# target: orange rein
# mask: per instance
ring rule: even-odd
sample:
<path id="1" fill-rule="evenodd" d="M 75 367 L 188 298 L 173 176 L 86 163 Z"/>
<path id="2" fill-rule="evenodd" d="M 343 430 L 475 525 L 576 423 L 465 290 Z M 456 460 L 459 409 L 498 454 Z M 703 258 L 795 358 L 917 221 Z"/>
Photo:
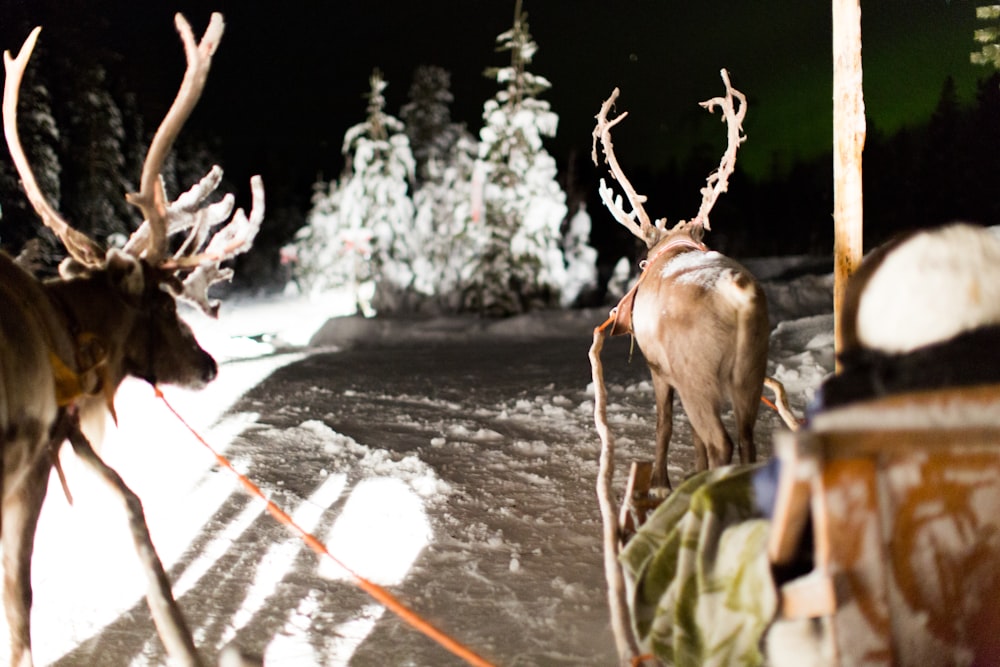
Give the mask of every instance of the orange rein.
<path id="1" fill-rule="evenodd" d="M 328 558 L 350 575 L 356 585 L 370 596 L 412 627 L 436 642 L 454 655 L 477 667 L 495 667 L 492 663 L 480 656 L 471 649 L 436 627 L 417 612 L 410 608 L 385 588 L 365 578 L 352 570 L 334 556 L 320 540 L 297 524 L 289 515 L 264 495 L 260 488 L 233 467 L 229 460 L 217 452 L 173 407 L 166 399 L 161 390 L 154 386 L 155 394 L 173 414 L 215 458 L 218 463 L 235 475 L 246 491 L 251 495 L 265 502 L 267 511 L 277 520 L 301 538 L 317 555 Z"/>

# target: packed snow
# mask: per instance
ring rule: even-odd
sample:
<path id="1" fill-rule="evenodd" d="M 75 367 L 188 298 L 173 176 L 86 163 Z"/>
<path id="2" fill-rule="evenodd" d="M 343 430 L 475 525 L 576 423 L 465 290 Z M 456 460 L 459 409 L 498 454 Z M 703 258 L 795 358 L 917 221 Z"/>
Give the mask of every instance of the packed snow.
<path id="1" fill-rule="evenodd" d="M 593 424 L 593 392 L 587 355 L 592 329 L 606 317 L 606 309 L 548 311 L 499 320 L 459 317 L 409 319 L 348 317 L 357 304 L 328 293 L 311 297 L 229 298 L 216 322 L 193 312 L 188 315 L 202 343 L 221 363 L 219 378 L 201 393 L 167 390 L 167 397 L 188 422 L 349 567 L 399 594 L 406 602 L 498 665 L 608 665 L 615 655 L 607 618 L 594 484 L 599 443 Z M 338 564 L 318 558 L 263 510 L 140 382 L 125 382 L 116 400 L 119 428 L 111 428 L 101 453 L 143 500 L 152 536 L 202 653 L 212 659 L 230 639 L 277 665 L 462 665 L 353 587 Z M 36 665 L 149 665 L 165 661 L 143 601 L 145 585 L 120 506 L 66 451 L 62 458 L 75 503 L 70 507 L 54 474 L 35 543 L 33 631 Z M 799 415 L 833 365 L 832 275 L 810 272 L 811 258 L 746 261 L 765 284 L 773 326 L 769 373 L 784 383 Z M 650 458 L 655 418 L 651 382 L 637 350 L 630 364 L 629 341 L 622 336 L 605 346 L 611 428 L 618 438 L 620 475 L 631 459 Z M 694 465 L 687 422 L 675 428 L 670 474 L 678 480 Z M 762 410 L 756 433 L 759 449 L 768 456 L 772 432 L 783 427 L 776 415 Z"/>

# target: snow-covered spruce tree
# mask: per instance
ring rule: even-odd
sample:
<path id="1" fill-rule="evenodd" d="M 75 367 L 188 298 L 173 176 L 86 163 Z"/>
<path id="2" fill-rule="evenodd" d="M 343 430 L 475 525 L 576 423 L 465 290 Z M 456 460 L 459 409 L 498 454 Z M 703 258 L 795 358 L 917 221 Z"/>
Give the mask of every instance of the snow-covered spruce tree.
<path id="1" fill-rule="evenodd" d="M 369 284 L 375 285 L 370 306 L 378 311 L 387 312 L 411 309 L 414 303 L 409 294 L 420 287 L 417 280 L 420 248 L 414 233 L 414 210 L 409 190 L 414 177 L 414 165 L 409 141 L 399 120 L 385 113 L 385 81 L 377 68 L 371 75 L 367 118 L 344 133 L 343 152 L 348 164 L 341 181 L 318 187 L 306 227 L 300 230 L 294 245 L 286 249 L 286 255 L 297 265 L 296 278 L 303 287 L 315 291 L 341 287 L 352 289 L 362 312 L 371 314 L 365 293 Z"/>
<path id="2" fill-rule="evenodd" d="M 377 311 L 390 312 L 408 309 L 407 293 L 415 286 L 414 258 L 420 248 L 413 243 L 414 209 L 409 190 L 414 178 L 414 161 L 402 122 L 386 113 L 383 93 L 387 84 L 377 68 L 371 75 L 366 121 L 348 129 L 344 138 L 343 153 L 350 157 L 351 173 L 342 188 L 339 211 L 343 226 L 350 230 L 367 230 L 371 239 L 371 273 L 375 286 L 373 305 Z"/>
<path id="3" fill-rule="evenodd" d="M 314 186 L 313 205 L 307 216 L 306 223 L 297 233 L 294 242 L 282 249 L 282 260 L 289 265 L 294 281 L 302 292 L 318 294 L 334 290 L 345 290 L 355 302 L 358 312 L 367 315 L 372 315 L 371 232 L 361 227 L 350 228 L 345 224 L 346 220 L 340 215 L 342 192 L 341 184 L 335 180 L 329 183 L 317 182 Z"/>
<path id="4" fill-rule="evenodd" d="M 413 197 L 416 213 L 412 242 L 420 252 L 414 259 L 415 284 L 411 298 L 423 297 L 417 308 L 424 311 L 453 312 L 462 310 L 466 291 L 477 258 L 483 246 L 482 226 L 472 222 L 471 185 L 478 145 L 463 124 L 452 122 L 450 108 L 453 97 L 450 91 L 450 74 L 440 67 L 424 66 L 416 69 L 408 103 L 400 110 L 416 163 L 417 188 Z"/>
<path id="5" fill-rule="evenodd" d="M 65 209 L 71 213 L 76 224 L 101 240 L 115 234 L 126 235 L 131 232 L 134 211 L 122 194 L 133 189 L 125 172 L 125 129 L 122 112 L 109 89 L 108 75 L 103 66 L 94 64 L 75 74 L 70 85 L 72 97 L 68 101 L 64 137 L 65 145 L 69 147 L 86 147 L 86 150 L 68 150 L 64 159 L 69 177 L 65 182 L 63 195 Z"/>
<path id="6" fill-rule="evenodd" d="M 552 86 L 546 79 L 527 71 L 537 47 L 530 35 L 526 18 L 517 0 L 513 27 L 497 37 L 498 50 L 510 52 L 510 66 L 488 70 L 487 76 L 495 78 L 501 88 L 495 96 L 484 104 L 484 126 L 480 132 L 480 162 L 487 241 L 475 272 L 470 306 L 486 314 L 507 315 L 556 304 L 565 278 L 565 268 L 559 247 L 560 225 L 566 214 L 565 195 L 558 184 L 556 163 L 542 146 L 542 136 L 555 136 L 558 117 L 538 95 Z"/>
<path id="7" fill-rule="evenodd" d="M 566 307 L 574 306 L 582 296 L 594 291 L 597 286 L 597 250 L 591 246 L 589 240 L 591 232 L 592 221 L 585 205 L 581 204 L 576 212 L 569 218 L 562 242 L 566 268 L 566 276 L 560 298 L 561 306 Z"/>
<path id="8" fill-rule="evenodd" d="M 401 109 L 400 116 L 410 141 L 411 150 L 414 158 L 417 187 L 421 187 L 426 180 L 435 178 L 448 160 L 458 140 L 466 131 L 462 124 L 452 122 L 450 106 L 454 98 L 450 90 L 450 73 L 442 67 L 424 65 L 415 70 L 409 93 L 409 100 Z M 436 170 L 437 174 L 429 173 Z"/>
<path id="9" fill-rule="evenodd" d="M 414 195 L 416 214 L 414 229 L 414 242 L 419 244 L 420 254 L 414 260 L 415 280 L 414 287 L 419 294 L 427 296 L 421 310 L 439 312 L 458 312 L 467 309 L 468 293 L 475 280 L 478 261 L 486 246 L 485 226 L 473 219 L 472 196 L 472 181 L 478 145 L 468 133 L 463 133 L 442 161 L 432 160 L 422 187 Z"/>
<path id="10" fill-rule="evenodd" d="M 976 11 L 976 16 L 978 20 L 990 22 L 988 26 L 974 30 L 974 40 L 981 45 L 980 50 L 970 54 L 970 59 L 973 64 L 984 65 L 991 65 L 1000 70 L 1000 4 L 977 6 Z"/>

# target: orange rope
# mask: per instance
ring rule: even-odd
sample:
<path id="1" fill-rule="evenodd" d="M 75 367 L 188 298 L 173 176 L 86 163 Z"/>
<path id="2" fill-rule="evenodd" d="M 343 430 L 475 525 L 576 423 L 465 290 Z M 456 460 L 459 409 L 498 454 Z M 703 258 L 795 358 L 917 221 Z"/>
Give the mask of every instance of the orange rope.
<path id="1" fill-rule="evenodd" d="M 773 402 L 765 396 L 761 396 L 761 401 L 770 408 L 778 414 L 779 410 L 775 403 Z"/>
<path id="2" fill-rule="evenodd" d="M 768 406 L 784 420 L 785 418 L 778 406 L 764 395 L 761 395 L 761 401 Z M 790 418 L 796 421 L 799 426 L 805 424 L 805 420 L 801 418 L 796 418 L 793 413 Z M 791 424 L 787 424 L 791 428 Z"/>
<path id="3" fill-rule="evenodd" d="M 351 576 L 358 587 L 414 628 L 446 649 L 454 655 L 477 667 L 495 667 L 492 663 L 477 654 L 472 650 L 437 628 L 430 622 L 408 607 L 388 590 L 356 573 L 335 557 L 320 540 L 300 527 L 290 516 L 264 495 L 260 488 L 245 476 L 237 471 L 229 461 L 215 450 L 173 407 L 166 399 L 159 387 L 153 387 L 156 394 L 174 415 L 215 458 L 219 464 L 234 474 L 249 494 L 264 501 L 268 512 L 277 520 L 292 530 L 317 554 L 329 558 Z"/>
<path id="4" fill-rule="evenodd" d="M 606 321 L 599 326 L 597 330 L 602 332 L 614 323 L 617 313 L 617 308 L 611 309 L 611 311 L 609 316 Z"/>

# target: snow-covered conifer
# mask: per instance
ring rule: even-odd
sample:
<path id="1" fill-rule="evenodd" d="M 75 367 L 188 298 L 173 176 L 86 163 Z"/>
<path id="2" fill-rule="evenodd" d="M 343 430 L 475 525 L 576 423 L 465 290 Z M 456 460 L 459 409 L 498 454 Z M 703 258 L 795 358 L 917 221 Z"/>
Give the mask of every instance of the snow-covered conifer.
<path id="1" fill-rule="evenodd" d="M 442 312 L 455 312 L 467 309 L 467 292 L 474 279 L 474 271 L 485 246 L 485 228 L 481 221 L 473 219 L 472 182 L 478 144 L 464 130 L 442 160 L 432 159 L 428 164 L 427 177 L 422 186 L 415 194 L 416 217 L 414 227 L 414 243 L 419 245 L 421 252 L 414 265 L 416 275 L 415 288 L 428 299 L 431 309 Z"/>
<path id="2" fill-rule="evenodd" d="M 314 185 L 313 205 L 304 227 L 297 233 L 295 242 L 282 250 L 282 260 L 291 266 L 295 280 L 304 291 L 320 292 L 332 289 L 347 289 L 362 313 L 371 314 L 373 305 L 386 311 L 405 307 L 404 298 L 414 281 L 413 262 L 414 249 L 408 240 L 414 224 L 414 209 L 408 191 L 413 175 L 413 159 L 400 121 L 384 113 L 384 80 L 376 69 L 371 76 L 367 119 L 345 132 L 342 150 L 348 162 L 342 180 Z"/>
<path id="3" fill-rule="evenodd" d="M 110 91 L 107 73 L 102 65 L 92 65 L 77 73 L 70 84 L 72 96 L 69 100 L 67 121 L 64 125 L 67 145 L 85 147 L 87 150 L 73 150 L 66 155 L 67 171 L 74 175 L 64 183 L 64 206 L 79 227 L 102 239 L 114 234 L 126 235 L 131 232 L 135 211 L 125 200 L 121 193 L 131 189 L 125 172 L 125 129 L 121 110 Z"/>
<path id="4" fill-rule="evenodd" d="M 559 246 L 560 226 L 566 214 L 565 195 L 558 184 L 556 162 L 542 146 L 542 136 L 555 136 L 558 118 L 547 102 L 536 97 L 552 85 L 545 79 L 526 70 L 537 48 L 530 35 L 525 15 L 517 1 L 513 28 L 497 36 L 498 50 L 510 52 L 510 66 L 488 70 L 487 75 L 495 78 L 501 88 L 484 106 L 479 157 L 482 171 L 482 204 L 488 239 L 476 270 L 473 297 L 476 307 L 483 312 L 501 315 L 557 304 L 565 277 L 565 266 Z"/>
<path id="5" fill-rule="evenodd" d="M 409 190 L 414 177 L 414 161 L 402 122 L 386 113 L 383 93 L 387 85 L 377 68 L 371 76 L 367 119 L 363 122 L 350 128 L 345 135 L 342 152 L 351 159 L 350 175 L 342 187 L 339 212 L 342 227 L 352 230 L 366 230 L 370 235 L 372 245 L 371 270 L 375 284 L 374 307 L 381 311 L 394 311 L 408 308 L 407 294 L 414 286 L 416 274 L 414 264 L 419 248 L 413 241 L 414 209 Z"/>
<path id="6" fill-rule="evenodd" d="M 409 100 L 401 109 L 400 115 L 405 127 L 415 162 L 415 171 L 418 188 L 437 175 L 428 172 L 432 170 L 440 171 L 450 158 L 457 142 L 466 132 L 463 124 L 452 122 L 450 106 L 454 98 L 450 88 L 450 72 L 438 66 L 420 66 L 415 71 L 409 93 Z"/>
<path id="7" fill-rule="evenodd" d="M 354 302 L 360 313 L 371 314 L 371 233 L 362 228 L 351 228 L 343 224 L 340 209 L 342 190 L 339 182 L 333 181 L 328 184 L 319 181 L 314 187 L 313 205 L 307 217 L 307 224 L 299 230 L 293 244 L 282 250 L 282 258 L 290 267 L 296 283 L 305 292 L 320 293 L 332 290 L 344 290 Z"/>
<path id="8" fill-rule="evenodd" d="M 563 236 L 563 250 L 566 266 L 566 277 L 560 297 L 563 307 L 573 306 L 581 296 L 596 289 L 597 283 L 597 250 L 591 246 L 589 241 L 592 222 L 585 205 L 581 204 L 575 214 L 569 219 L 567 228 Z"/>
<path id="9" fill-rule="evenodd" d="M 417 287 L 417 271 L 421 269 L 418 243 L 414 242 L 415 211 L 409 192 L 414 176 L 414 162 L 402 123 L 384 111 L 385 101 L 383 93 L 387 85 L 377 68 L 371 76 L 366 120 L 347 129 L 342 148 L 348 166 L 339 182 L 316 183 L 312 207 L 305 226 L 297 233 L 295 242 L 283 250 L 283 260 L 292 265 L 296 282 L 306 291 L 317 292 L 333 289 L 347 289 L 355 300 L 361 313 L 370 314 L 375 310 L 390 311 L 409 308 L 408 293 Z"/>
<path id="10" fill-rule="evenodd" d="M 410 92 L 410 100 L 401 110 L 415 159 L 418 185 L 413 197 L 416 211 L 412 242 L 419 251 L 413 262 L 415 277 L 411 298 L 416 308 L 441 312 L 455 312 L 464 309 L 466 291 L 478 256 L 483 247 L 482 225 L 473 220 L 471 186 L 478 145 L 463 124 L 452 122 L 449 106 L 453 98 L 449 88 L 451 75 L 443 68 L 423 66 L 416 70 Z"/>

